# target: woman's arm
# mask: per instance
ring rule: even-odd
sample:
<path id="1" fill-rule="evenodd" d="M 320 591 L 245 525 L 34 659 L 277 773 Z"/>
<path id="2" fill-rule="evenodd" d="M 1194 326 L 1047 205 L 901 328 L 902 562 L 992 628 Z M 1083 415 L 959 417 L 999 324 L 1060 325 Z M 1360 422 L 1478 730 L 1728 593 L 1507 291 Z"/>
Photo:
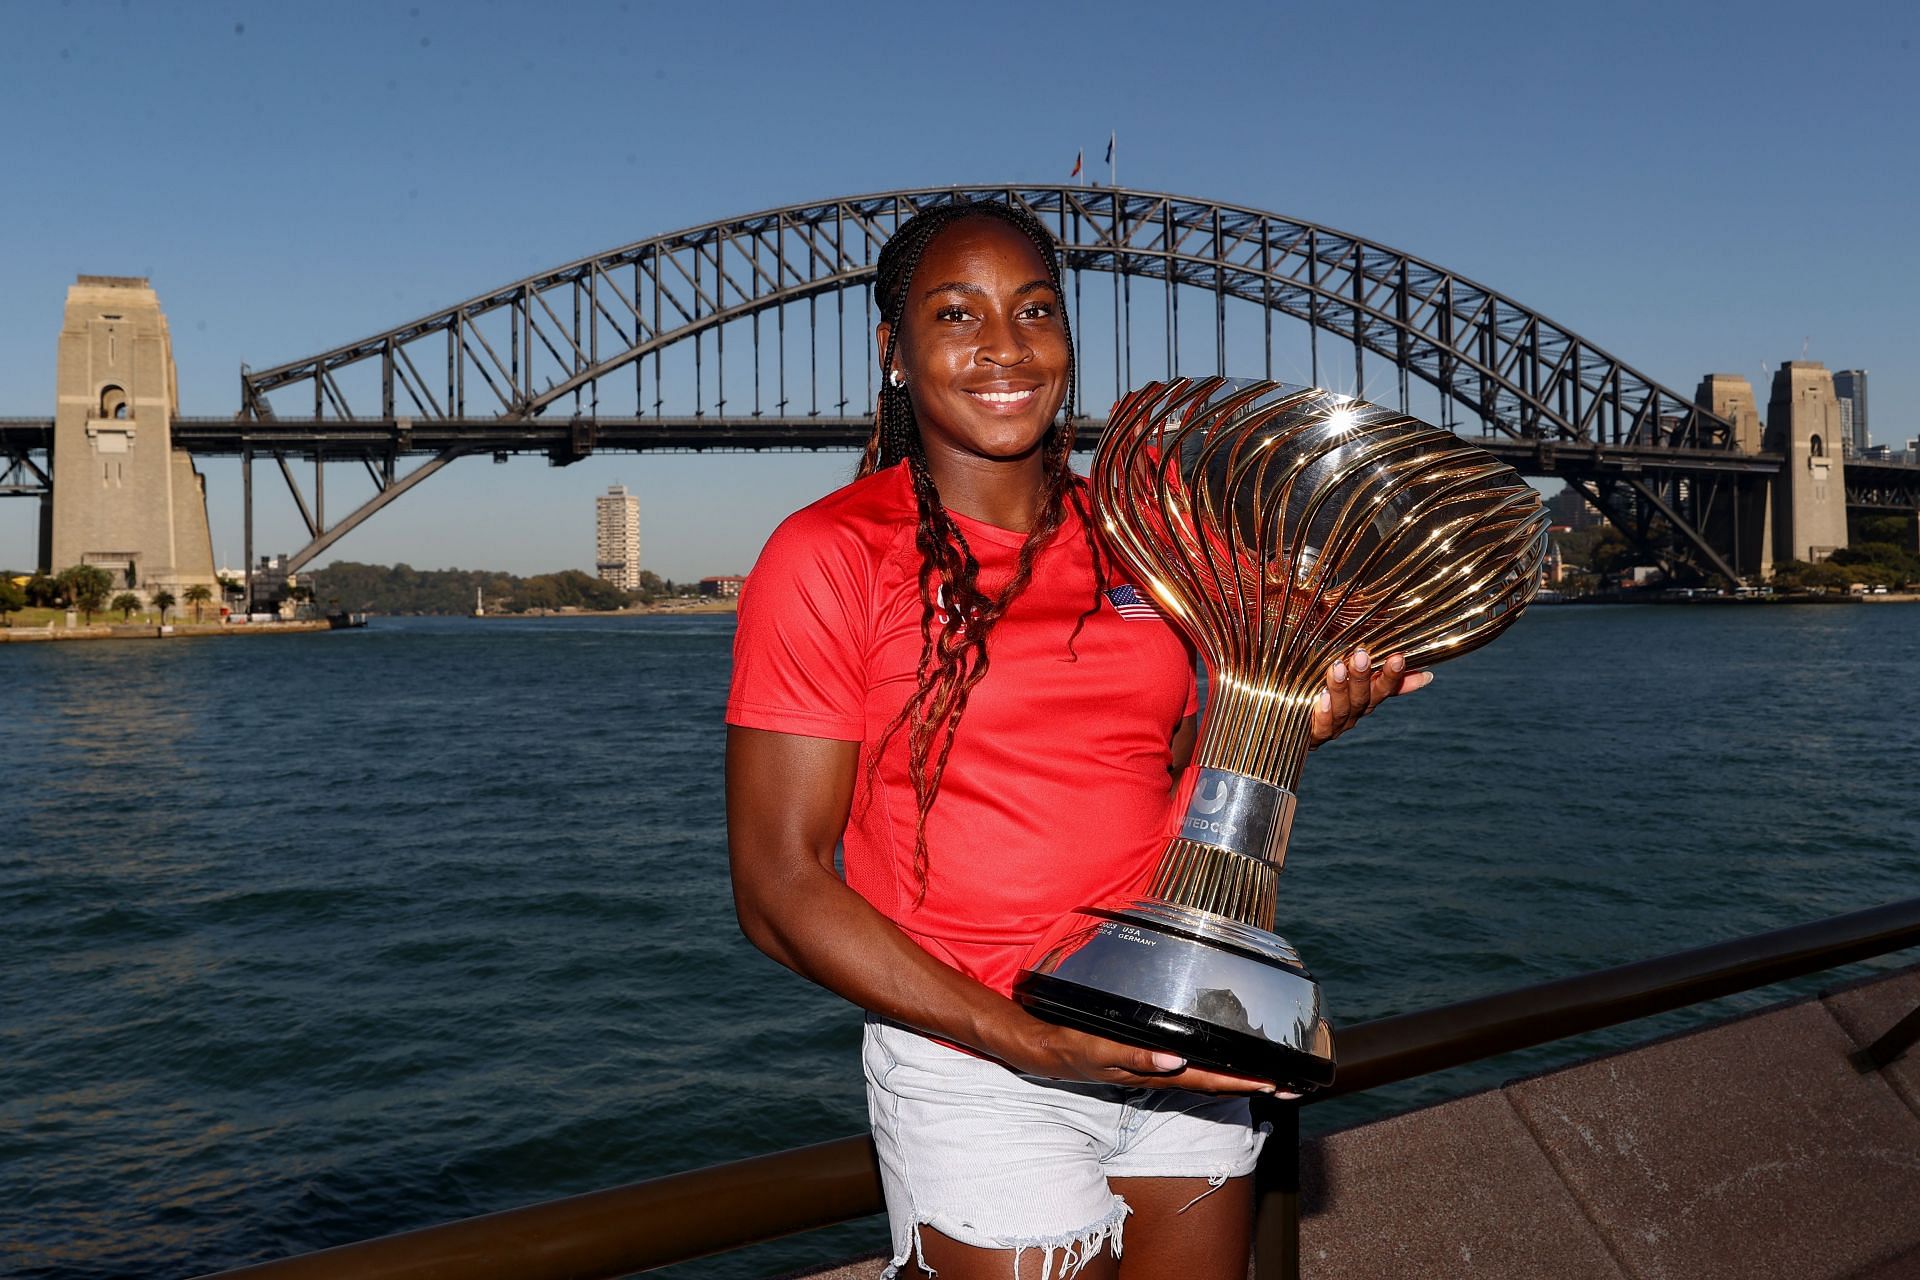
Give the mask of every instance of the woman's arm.
<path id="1" fill-rule="evenodd" d="M 1040 1021 L 1013 1002 L 929 955 L 843 882 L 834 869 L 834 852 L 847 822 L 858 765 L 857 743 L 730 727 L 727 751 L 727 810 L 735 906 L 744 934 L 778 962 L 867 1010 L 991 1056 L 1022 1072 L 1055 1078 L 1229 1092 L 1269 1091 L 1270 1084 L 1186 1067 L 1178 1056 L 1132 1047 Z"/>

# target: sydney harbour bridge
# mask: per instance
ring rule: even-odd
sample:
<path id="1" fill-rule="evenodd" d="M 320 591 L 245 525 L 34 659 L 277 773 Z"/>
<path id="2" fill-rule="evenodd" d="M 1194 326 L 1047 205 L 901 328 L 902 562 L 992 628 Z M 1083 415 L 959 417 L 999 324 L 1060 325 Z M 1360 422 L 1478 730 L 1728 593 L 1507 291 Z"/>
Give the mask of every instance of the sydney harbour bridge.
<path id="1" fill-rule="evenodd" d="M 318 355 L 241 373 L 237 411 L 228 417 L 172 417 L 173 449 L 241 459 L 249 566 L 257 464 L 272 464 L 284 481 L 309 537 L 287 566 L 296 570 L 452 461 L 536 453 L 561 466 L 601 451 L 851 449 L 866 440 L 875 388 L 873 279 L 879 247 L 916 210 L 958 197 L 1004 201 L 1029 209 L 1059 239 L 1080 377 L 1071 408 L 1082 444 L 1093 443 L 1105 405 L 1141 382 L 1178 373 L 1275 377 L 1357 394 L 1462 432 L 1530 476 L 1557 478 L 1576 488 L 1636 545 L 1679 577 L 1736 581 L 1759 570 L 1739 530 L 1742 511 L 1764 513 L 1766 487 L 1785 463 L 1730 421 L 1512 298 L 1414 255 L 1341 231 L 1254 208 L 1140 190 L 1054 185 L 905 189 L 776 208 L 671 232 L 556 267 Z M 45 493 L 52 482 L 52 420 L 0 419 L 0 496 Z M 1847 461 L 1847 506 L 1908 514 L 1920 509 L 1920 467 Z M 345 464 L 359 474 L 348 503 L 327 504 L 328 471 Z"/>

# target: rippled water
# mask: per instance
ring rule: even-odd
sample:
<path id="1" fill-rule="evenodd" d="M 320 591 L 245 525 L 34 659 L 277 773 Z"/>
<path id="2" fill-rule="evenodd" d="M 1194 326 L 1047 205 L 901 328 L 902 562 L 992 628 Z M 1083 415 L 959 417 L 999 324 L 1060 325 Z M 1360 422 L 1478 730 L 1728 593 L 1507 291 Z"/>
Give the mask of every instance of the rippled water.
<path id="1" fill-rule="evenodd" d="M 389 620 L 349 635 L 0 647 L 0 937 L 0 1269 L 35 1277 L 185 1276 L 854 1132 L 865 1123 L 856 1070 L 857 1014 L 757 955 L 733 927 L 724 867 L 719 783 L 730 617 L 550 621 Z M 1346 1022 L 1424 1006 L 1920 894 L 1920 820 L 1911 801 L 1920 737 L 1920 610 L 1861 607 L 1537 609 L 1497 645 L 1442 668 L 1438 682 L 1311 761 L 1285 882 L 1281 917 Z M 1310 1126 L 1344 1124 L 1686 1024 L 1696 1011 L 1309 1110 Z M 675 1271 L 683 1277 L 744 1277 L 880 1246 L 874 1225 L 862 1224 Z"/>

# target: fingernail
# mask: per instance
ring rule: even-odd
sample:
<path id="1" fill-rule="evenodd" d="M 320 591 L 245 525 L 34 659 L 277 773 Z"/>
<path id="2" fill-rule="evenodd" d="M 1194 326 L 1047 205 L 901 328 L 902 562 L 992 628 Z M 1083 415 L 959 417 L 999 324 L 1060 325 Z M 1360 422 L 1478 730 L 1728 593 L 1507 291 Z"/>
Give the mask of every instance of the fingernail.
<path id="1" fill-rule="evenodd" d="M 1398 673 L 1405 669 L 1405 661 L 1403 656 L 1399 655 L 1393 655 L 1388 660 L 1387 666 L 1391 672 Z"/>
<path id="2" fill-rule="evenodd" d="M 1261 1087 L 1260 1092 L 1271 1095 L 1278 1093 L 1278 1086 L 1273 1084 L 1269 1084 Z"/>
<path id="3" fill-rule="evenodd" d="M 1345 681 L 1348 677 L 1348 670 L 1345 662 L 1336 662 L 1332 670 L 1331 676 L 1335 683 L 1340 683 Z"/>
<path id="4" fill-rule="evenodd" d="M 1153 1064 L 1157 1070 L 1166 1071 L 1176 1071 L 1181 1069 L 1187 1064 L 1185 1059 L 1173 1054 L 1161 1052 L 1155 1052 L 1152 1057 Z"/>
<path id="5" fill-rule="evenodd" d="M 1369 667 L 1371 658 L 1365 650 L 1356 650 L 1353 657 L 1353 669 L 1364 673 Z"/>
<path id="6" fill-rule="evenodd" d="M 1317 710 L 1324 713 L 1330 711 L 1330 695 L 1327 691 L 1322 690 L 1317 697 L 1315 705 Z"/>

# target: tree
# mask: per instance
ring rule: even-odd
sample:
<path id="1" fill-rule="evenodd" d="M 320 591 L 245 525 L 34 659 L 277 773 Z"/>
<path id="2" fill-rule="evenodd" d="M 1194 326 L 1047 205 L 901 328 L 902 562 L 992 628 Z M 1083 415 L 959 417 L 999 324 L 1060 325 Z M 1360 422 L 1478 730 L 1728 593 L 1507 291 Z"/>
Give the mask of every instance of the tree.
<path id="1" fill-rule="evenodd" d="M 185 599 L 193 608 L 195 623 L 200 622 L 203 606 L 211 600 L 213 593 L 210 587 L 202 583 L 195 583 L 187 588 L 185 592 Z"/>
<path id="2" fill-rule="evenodd" d="M 151 606 L 159 611 L 162 623 L 166 623 L 168 611 L 175 607 L 177 602 L 175 596 L 168 590 L 163 588 L 150 596 Z"/>
<path id="3" fill-rule="evenodd" d="M 1640 561 L 1640 557 L 1617 530 L 1608 527 L 1594 542 L 1588 552 L 1587 567 L 1600 575 L 1634 567 Z"/>
<path id="4" fill-rule="evenodd" d="M 1909 517 L 1902 515 L 1892 516 L 1870 516 L 1858 518 L 1850 542 L 1857 544 L 1862 542 L 1887 543 L 1903 548 L 1913 543 L 1913 527 Z"/>
<path id="5" fill-rule="evenodd" d="M 13 582 L 11 575 L 0 576 L 0 620 L 4 620 L 7 625 L 11 625 L 9 615 L 26 607 L 27 599 L 24 589 Z"/>
<path id="6" fill-rule="evenodd" d="M 110 607 L 122 612 L 124 622 L 130 619 L 130 613 L 142 606 L 139 597 L 131 592 L 121 592 L 113 597 Z"/>
<path id="7" fill-rule="evenodd" d="M 1788 592 L 1803 591 L 1816 588 L 1845 591 L 1852 581 L 1859 580 L 1847 567 L 1829 562 L 1812 563 L 1794 560 L 1775 561 L 1772 582 L 1779 591 Z"/>
<path id="8" fill-rule="evenodd" d="M 107 571 L 96 566 L 84 565 L 73 565 L 59 574 L 57 581 L 62 595 L 70 607 L 80 610 L 90 625 L 92 614 L 104 608 L 113 584 L 112 577 Z"/>
<path id="9" fill-rule="evenodd" d="M 26 599 L 29 607 L 44 608 L 53 607 L 60 598 L 60 588 L 57 580 L 43 572 L 36 571 L 25 586 Z"/>

